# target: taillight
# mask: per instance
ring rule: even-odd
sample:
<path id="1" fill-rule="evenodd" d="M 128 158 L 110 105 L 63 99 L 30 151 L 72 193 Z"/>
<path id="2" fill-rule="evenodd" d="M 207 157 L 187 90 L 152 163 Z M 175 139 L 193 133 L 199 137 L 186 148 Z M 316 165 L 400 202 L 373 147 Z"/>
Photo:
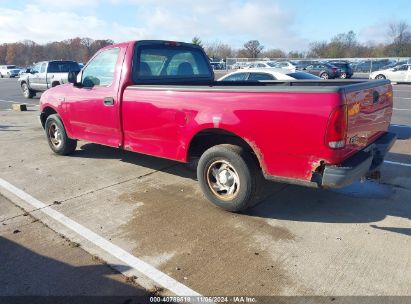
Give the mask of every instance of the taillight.
<path id="1" fill-rule="evenodd" d="M 344 147 L 346 139 L 347 131 L 347 106 L 343 105 L 336 108 L 330 115 L 328 122 L 325 139 L 325 144 L 329 147 L 333 149 L 339 149 Z"/>
<path id="2" fill-rule="evenodd" d="M 337 68 L 332 68 L 333 72 L 337 72 Z"/>

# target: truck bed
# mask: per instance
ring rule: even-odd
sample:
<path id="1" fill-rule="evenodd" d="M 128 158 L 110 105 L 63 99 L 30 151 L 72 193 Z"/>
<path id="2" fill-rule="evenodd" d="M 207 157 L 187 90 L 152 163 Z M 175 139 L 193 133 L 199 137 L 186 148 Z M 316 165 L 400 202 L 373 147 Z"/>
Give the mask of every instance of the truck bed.
<path id="1" fill-rule="evenodd" d="M 328 92 L 348 92 L 367 89 L 379 86 L 391 84 L 389 80 L 319 80 L 278 81 L 274 80 L 272 81 L 251 82 L 247 81 L 215 81 L 211 83 L 177 83 L 152 84 L 136 85 L 132 85 L 126 88 L 131 89 L 138 87 L 138 89 L 157 90 L 165 90 L 163 89 L 180 91 L 184 90 L 197 91 L 227 91 L 250 92 Z"/>

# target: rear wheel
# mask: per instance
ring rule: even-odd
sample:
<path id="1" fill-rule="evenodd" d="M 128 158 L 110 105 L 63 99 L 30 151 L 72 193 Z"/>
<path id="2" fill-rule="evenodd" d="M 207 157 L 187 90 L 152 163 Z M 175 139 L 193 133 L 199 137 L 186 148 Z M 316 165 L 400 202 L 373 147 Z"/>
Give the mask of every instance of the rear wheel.
<path id="1" fill-rule="evenodd" d="M 341 79 L 345 79 L 348 78 L 346 73 L 342 72 L 344 73 L 341 73 L 340 77 Z"/>
<path id="2" fill-rule="evenodd" d="M 28 99 L 34 98 L 33 97 L 37 94 L 32 90 L 31 90 L 27 84 L 28 83 L 22 83 L 21 86 L 23 94 L 24 97 Z"/>
<path id="3" fill-rule="evenodd" d="M 260 173 L 256 162 L 249 152 L 238 146 L 224 144 L 212 147 L 204 152 L 199 161 L 197 168 L 197 177 L 202 191 L 209 201 L 215 205 L 227 211 L 236 212 L 244 210 L 255 205 L 258 201 L 258 189 L 257 189 Z"/>
<path id="4" fill-rule="evenodd" d="M 53 152 L 60 155 L 67 155 L 73 153 L 75 150 L 77 145 L 77 141 L 68 137 L 65 129 L 63 124 L 61 120 L 57 114 L 53 114 L 48 116 L 45 124 L 45 130 L 48 143 Z"/>
<path id="5" fill-rule="evenodd" d="M 383 79 L 387 79 L 386 78 L 384 75 L 380 74 L 376 76 L 375 79 L 381 79 L 379 80 Z"/>
<path id="6" fill-rule="evenodd" d="M 329 77 L 328 73 L 323 73 L 319 76 L 323 79 L 329 79 Z"/>

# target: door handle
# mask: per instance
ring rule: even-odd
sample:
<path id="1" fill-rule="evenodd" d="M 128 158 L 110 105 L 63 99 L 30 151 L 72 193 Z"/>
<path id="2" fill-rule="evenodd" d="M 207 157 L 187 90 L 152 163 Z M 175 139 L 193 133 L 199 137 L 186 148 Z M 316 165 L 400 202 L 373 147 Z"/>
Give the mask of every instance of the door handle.
<path id="1" fill-rule="evenodd" d="M 103 101 L 103 102 L 105 106 L 109 106 L 114 105 L 114 98 L 110 97 L 105 97 Z"/>

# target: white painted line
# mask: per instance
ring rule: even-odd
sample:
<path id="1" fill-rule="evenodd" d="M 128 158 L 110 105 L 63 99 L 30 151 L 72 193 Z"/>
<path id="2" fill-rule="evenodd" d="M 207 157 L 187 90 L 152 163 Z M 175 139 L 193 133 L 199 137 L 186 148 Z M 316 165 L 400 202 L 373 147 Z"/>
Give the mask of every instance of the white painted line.
<path id="1" fill-rule="evenodd" d="M 411 100 L 411 98 L 407 97 L 396 97 L 396 98 L 409 100 L 410 98 Z"/>
<path id="2" fill-rule="evenodd" d="M 178 296 L 201 296 L 201 295 L 183 284 L 175 280 L 147 263 L 136 257 L 92 231 L 57 211 L 18 188 L 1 178 L 0 179 L 0 186 L 10 192 L 55 220 L 94 244 L 108 253 L 149 278 L 153 281 L 172 292 Z"/>
<path id="3" fill-rule="evenodd" d="M 410 111 L 411 113 L 411 109 L 403 109 L 397 108 L 393 108 L 393 110 L 402 111 Z"/>
<path id="4" fill-rule="evenodd" d="M 411 164 L 399 162 L 395 162 L 386 160 L 384 160 L 384 163 L 395 165 L 409 167 L 411 167 Z"/>

